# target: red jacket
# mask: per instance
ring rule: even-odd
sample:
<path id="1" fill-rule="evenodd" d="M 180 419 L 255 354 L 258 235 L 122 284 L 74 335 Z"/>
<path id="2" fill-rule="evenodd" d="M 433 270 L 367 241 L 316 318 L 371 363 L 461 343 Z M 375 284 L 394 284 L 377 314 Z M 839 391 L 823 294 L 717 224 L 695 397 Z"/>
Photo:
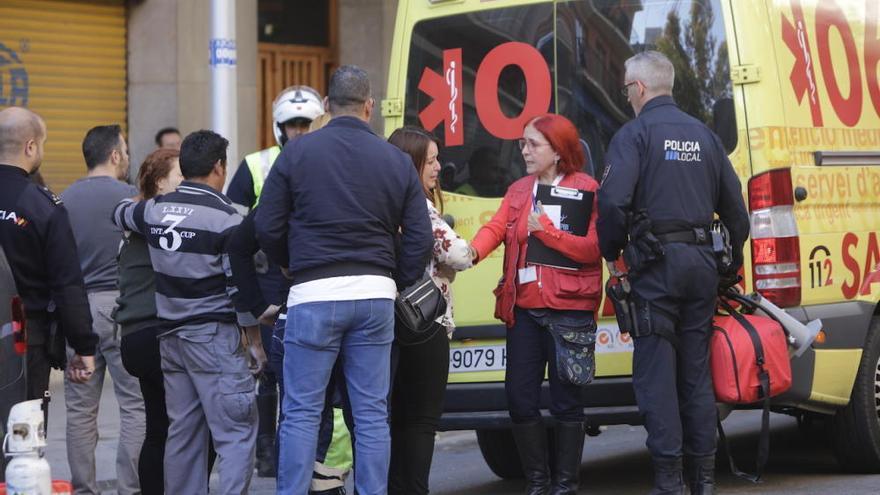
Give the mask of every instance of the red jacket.
<path id="1" fill-rule="evenodd" d="M 573 260 L 584 263 L 579 270 L 558 269 L 546 266 L 537 266 L 537 281 L 525 284 L 517 284 L 517 270 L 525 266 L 528 231 L 528 218 L 532 205 L 532 194 L 536 177 L 531 175 L 518 180 L 509 187 L 499 209 L 490 221 L 479 230 L 472 243 L 478 254 L 478 260 L 482 260 L 503 242 L 505 246 L 503 279 L 495 290 L 496 300 L 495 317 L 505 322 L 509 328 L 514 324 L 514 306 L 525 308 L 546 308 L 572 310 L 596 310 L 599 305 L 602 290 L 601 277 L 601 260 L 596 229 L 596 222 L 598 207 L 595 195 L 587 236 L 576 236 L 557 229 L 545 214 L 539 218 L 545 230 L 532 233 L 547 246 L 558 251 Z M 560 186 L 596 192 L 599 183 L 585 173 L 577 172 L 566 176 L 561 180 Z"/>

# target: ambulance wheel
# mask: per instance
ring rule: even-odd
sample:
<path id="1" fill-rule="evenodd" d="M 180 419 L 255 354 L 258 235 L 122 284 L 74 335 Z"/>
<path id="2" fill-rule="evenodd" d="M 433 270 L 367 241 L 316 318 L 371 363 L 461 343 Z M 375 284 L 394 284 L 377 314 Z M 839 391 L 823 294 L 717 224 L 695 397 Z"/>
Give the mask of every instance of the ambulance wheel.
<path id="1" fill-rule="evenodd" d="M 880 473 L 880 316 L 873 316 L 849 404 L 834 415 L 833 422 L 833 445 L 836 458 L 843 468 L 849 471 L 864 473 Z"/>
<path id="2" fill-rule="evenodd" d="M 524 475 L 511 429 L 486 429 L 484 430 L 476 430 L 477 441 L 484 460 L 493 473 L 503 479 L 523 478 Z"/>

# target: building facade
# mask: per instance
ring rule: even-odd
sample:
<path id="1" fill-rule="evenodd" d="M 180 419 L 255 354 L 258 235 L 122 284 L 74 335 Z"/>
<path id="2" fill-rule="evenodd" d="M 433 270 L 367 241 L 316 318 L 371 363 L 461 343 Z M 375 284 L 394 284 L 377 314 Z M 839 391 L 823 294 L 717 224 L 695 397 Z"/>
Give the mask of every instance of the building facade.
<path id="1" fill-rule="evenodd" d="M 0 108 L 13 105 L 25 106 L 46 118 L 49 134 L 42 171 L 48 185 L 58 193 L 86 171 L 81 152 L 81 141 L 89 127 L 117 122 L 125 128 L 129 143 L 133 175 L 146 155 L 155 148 L 154 135 L 161 127 L 178 127 L 183 134 L 211 126 L 210 68 L 209 64 L 210 0 L 3 0 L 0 4 Z M 370 72 L 378 107 L 372 126 L 381 132 L 378 103 L 384 95 L 397 0 L 235 0 L 238 104 L 237 136 L 225 136 L 236 143 L 239 156 L 230 158 L 230 177 L 243 155 L 271 144 L 271 103 L 278 91 L 291 84 L 310 84 L 324 94 L 329 73 L 339 64 L 358 64 Z M 311 22 L 310 30 L 294 28 L 304 22 Z"/>

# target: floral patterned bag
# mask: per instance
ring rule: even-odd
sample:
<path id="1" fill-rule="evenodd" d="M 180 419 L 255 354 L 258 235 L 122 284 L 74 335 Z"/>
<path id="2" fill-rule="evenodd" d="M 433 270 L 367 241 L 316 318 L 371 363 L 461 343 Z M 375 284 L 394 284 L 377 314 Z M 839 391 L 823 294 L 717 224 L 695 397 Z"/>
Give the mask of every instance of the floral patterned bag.
<path id="1" fill-rule="evenodd" d="M 592 382 L 595 374 L 595 356 L 596 324 L 595 319 L 591 316 L 576 316 L 550 309 L 545 310 L 529 310 L 530 314 L 538 321 L 540 325 L 548 330 L 555 341 L 556 367 L 560 380 L 579 386 L 583 386 Z"/>

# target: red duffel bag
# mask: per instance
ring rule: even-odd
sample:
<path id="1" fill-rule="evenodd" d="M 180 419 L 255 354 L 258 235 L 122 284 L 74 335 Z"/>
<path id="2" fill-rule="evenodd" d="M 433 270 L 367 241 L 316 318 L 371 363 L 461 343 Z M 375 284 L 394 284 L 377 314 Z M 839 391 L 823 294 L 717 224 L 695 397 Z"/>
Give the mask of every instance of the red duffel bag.
<path id="1" fill-rule="evenodd" d="M 718 427 L 721 442 L 726 451 L 732 474 L 755 483 L 759 481 L 769 456 L 769 425 L 770 399 L 788 390 L 793 382 L 786 335 L 780 323 L 773 318 L 742 314 L 731 307 L 723 298 L 719 298 L 719 304 L 729 315 L 715 318 L 713 332 L 710 342 L 710 365 L 715 393 L 717 401 L 730 404 L 748 404 L 763 401 L 762 425 L 756 459 L 756 474 L 751 475 L 740 470 L 736 467 L 719 418 Z M 732 293 L 727 296 L 743 304 L 754 304 L 751 300 Z"/>
<path id="2" fill-rule="evenodd" d="M 741 314 L 735 311 L 730 311 L 730 315 L 717 317 L 714 323 L 714 329 L 710 345 L 710 362 L 715 393 L 717 401 L 730 404 L 745 404 L 754 403 L 766 398 L 776 396 L 788 390 L 793 382 L 785 332 L 778 322 L 768 317 Z"/>

